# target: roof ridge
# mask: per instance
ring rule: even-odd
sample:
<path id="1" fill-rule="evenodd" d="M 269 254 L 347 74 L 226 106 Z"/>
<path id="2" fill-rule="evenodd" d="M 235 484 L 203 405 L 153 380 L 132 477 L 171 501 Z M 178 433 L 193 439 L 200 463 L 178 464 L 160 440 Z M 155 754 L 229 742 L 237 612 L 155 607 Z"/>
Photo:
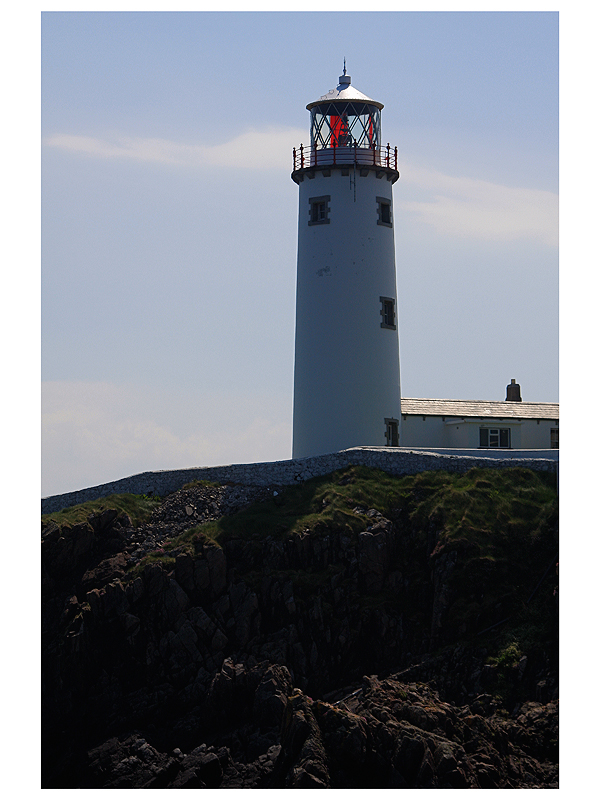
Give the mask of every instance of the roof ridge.
<path id="1" fill-rule="evenodd" d="M 528 401 L 524 400 L 516 402 L 517 401 L 497 400 L 478 400 L 443 398 L 420 398 L 402 397 L 401 400 L 406 401 L 442 402 L 451 403 L 495 403 L 504 404 L 509 403 L 514 406 L 527 404 L 532 405 L 559 405 L 558 401 Z"/>

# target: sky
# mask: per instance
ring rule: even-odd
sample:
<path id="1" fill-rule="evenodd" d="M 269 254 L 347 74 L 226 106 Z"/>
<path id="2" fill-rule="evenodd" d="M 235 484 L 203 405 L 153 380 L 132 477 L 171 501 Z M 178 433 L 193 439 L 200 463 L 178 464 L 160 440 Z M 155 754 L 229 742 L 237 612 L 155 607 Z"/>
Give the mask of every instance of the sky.
<path id="1" fill-rule="evenodd" d="M 44 12 L 41 23 L 41 246 L 42 496 L 72 491 L 146 471 L 291 458 L 298 186 L 291 180 L 292 148 L 309 142 L 308 104 L 336 86 L 345 59 L 353 86 L 382 104 L 382 139 L 398 149 L 401 179 L 393 186 L 402 397 L 502 400 L 512 377 L 520 383 L 523 400 L 558 402 L 558 153 L 558 12 L 310 12 Z"/>

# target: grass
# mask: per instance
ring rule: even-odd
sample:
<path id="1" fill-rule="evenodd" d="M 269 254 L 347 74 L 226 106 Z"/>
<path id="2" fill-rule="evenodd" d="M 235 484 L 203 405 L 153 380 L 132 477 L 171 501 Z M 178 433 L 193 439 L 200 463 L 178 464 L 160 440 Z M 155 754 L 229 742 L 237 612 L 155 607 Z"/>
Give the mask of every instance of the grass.
<path id="1" fill-rule="evenodd" d="M 270 536 L 276 539 L 284 539 L 295 534 L 306 532 L 316 535 L 324 535 L 333 531 L 355 534 L 367 528 L 367 518 L 353 512 L 356 507 L 374 508 L 385 514 L 398 499 L 394 478 L 381 471 L 358 466 L 339 470 L 329 475 L 312 479 L 300 485 L 287 487 L 276 497 L 254 505 L 230 517 L 220 519 L 214 534 L 217 541 L 225 541 L 229 538 L 262 539 Z"/>
<path id="2" fill-rule="evenodd" d="M 469 560 L 476 584 L 486 581 L 490 571 L 507 559 L 514 566 L 520 555 L 524 555 L 556 525 L 558 513 L 554 477 L 520 468 L 496 470 L 473 469 L 465 474 L 451 474 L 439 471 L 399 477 L 362 466 L 352 466 L 298 485 L 285 487 L 277 496 L 251 506 L 233 515 L 192 528 L 169 542 L 168 550 L 184 549 L 192 553 L 197 537 L 206 537 L 221 545 L 234 538 L 259 544 L 269 537 L 280 540 L 305 532 L 317 537 L 340 531 L 354 536 L 368 527 L 373 521 L 363 513 L 373 508 L 395 521 L 402 518 L 417 539 L 429 531 L 435 532 L 433 556 L 437 557 L 450 548 L 471 554 Z"/>
<path id="3" fill-rule="evenodd" d="M 60 527 L 67 526 L 71 527 L 86 522 L 91 515 L 110 509 L 126 513 L 130 518 L 135 528 L 149 519 L 152 513 L 160 504 L 160 499 L 145 495 L 123 494 L 116 494 L 90 501 L 56 512 L 42 515 L 42 525 L 52 521 Z"/>
<path id="4" fill-rule="evenodd" d="M 546 524 L 549 516 L 555 516 L 556 494 L 553 475 L 550 479 L 545 473 L 535 473 L 528 469 L 515 468 L 498 470 L 473 469 L 466 473 L 436 486 L 429 484 L 430 496 L 424 499 L 413 512 L 413 519 L 416 524 L 421 524 L 433 517 L 443 519 L 444 538 L 450 541 L 456 541 L 464 536 L 465 531 L 477 532 L 478 546 L 491 552 L 498 535 L 503 536 L 505 540 L 518 537 L 527 527 L 528 536 L 535 538 Z"/>
<path id="5" fill-rule="evenodd" d="M 523 654 L 517 641 L 513 639 L 499 650 L 497 655 L 488 659 L 488 663 L 497 666 L 502 669 L 506 669 L 511 668 L 518 664 Z"/>
<path id="6" fill-rule="evenodd" d="M 558 503 L 555 476 L 519 468 L 489 470 L 476 468 L 460 475 L 438 471 L 398 477 L 361 466 L 354 466 L 283 489 L 278 495 L 233 514 L 189 529 L 144 558 L 127 576 L 132 578 L 149 563 L 159 563 L 171 571 L 178 553 L 186 552 L 194 556 L 208 540 L 221 547 L 231 540 L 240 540 L 242 556 L 235 565 L 240 576 L 256 591 L 260 591 L 266 573 L 261 560 L 265 539 L 282 540 L 307 533 L 316 538 L 342 532 L 353 540 L 374 521 L 364 513 L 372 507 L 394 522 L 401 544 L 391 569 L 399 571 L 406 590 L 348 596 L 348 603 L 366 613 L 379 608 L 405 613 L 415 620 L 420 619 L 432 593 L 431 577 L 439 560 L 448 554 L 455 564 L 445 580 L 450 590 L 444 625 L 448 640 L 474 637 L 492 627 L 491 633 L 479 638 L 505 663 L 513 645 L 526 654 L 555 636 L 548 609 L 555 577 L 549 573 L 536 597 L 530 597 L 557 552 Z M 136 525 L 148 518 L 160 501 L 143 496 L 115 495 L 42 517 L 64 526 L 86 521 L 89 515 L 113 507 L 128 514 Z M 270 571 L 268 575 L 281 581 L 292 580 L 297 604 L 307 602 L 318 593 L 327 609 L 332 578 L 344 567 L 339 564 L 324 568 Z M 340 575 L 335 582 L 346 591 L 351 589 L 350 579 Z M 510 624 L 497 627 L 498 622 L 509 618 Z"/>
<path id="7" fill-rule="evenodd" d="M 425 493 L 411 511 L 411 523 L 415 529 L 426 529 L 434 525 L 437 535 L 433 557 L 437 557 L 451 549 L 458 549 L 467 556 L 464 563 L 470 563 L 473 570 L 472 576 L 478 587 L 488 579 L 490 571 L 496 572 L 504 564 L 514 578 L 523 576 L 537 560 L 545 565 L 557 545 L 558 506 L 554 477 L 520 468 L 496 470 L 474 469 L 436 486 L 430 483 L 424 486 Z"/>

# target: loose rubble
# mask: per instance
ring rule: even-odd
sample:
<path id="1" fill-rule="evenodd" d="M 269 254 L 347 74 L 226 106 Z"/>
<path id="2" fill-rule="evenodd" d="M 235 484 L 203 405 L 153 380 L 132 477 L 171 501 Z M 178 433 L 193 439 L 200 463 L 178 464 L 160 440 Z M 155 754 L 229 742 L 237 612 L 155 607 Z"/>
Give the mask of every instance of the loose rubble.
<path id="1" fill-rule="evenodd" d="M 238 511 L 255 502 L 259 502 L 273 496 L 281 487 L 244 486 L 231 484 L 220 486 L 200 484 L 174 492 L 166 498 L 159 508 L 155 510 L 149 522 L 136 529 L 130 527 L 126 533 L 126 543 L 123 551 L 129 554 L 128 565 L 137 563 L 148 553 L 158 548 L 167 540 L 190 528 Z"/>

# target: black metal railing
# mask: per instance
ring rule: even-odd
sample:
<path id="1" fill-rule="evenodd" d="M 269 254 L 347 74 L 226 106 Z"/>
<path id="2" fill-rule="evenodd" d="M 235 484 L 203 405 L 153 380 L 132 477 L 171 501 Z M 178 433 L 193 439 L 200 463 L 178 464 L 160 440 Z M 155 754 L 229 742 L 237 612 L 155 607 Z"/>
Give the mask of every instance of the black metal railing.
<path id="1" fill-rule="evenodd" d="M 293 148 L 293 171 L 321 166 L 344 165 L 377 166 L 384 167 L 397 171 L 397 147 L 391 148 L 389 142 L 385 148 L 360 148 L 356 144 L 349 146 L 334 146 L 323 148 L 306 147 L 301 144 L 299 148 Z"/>

